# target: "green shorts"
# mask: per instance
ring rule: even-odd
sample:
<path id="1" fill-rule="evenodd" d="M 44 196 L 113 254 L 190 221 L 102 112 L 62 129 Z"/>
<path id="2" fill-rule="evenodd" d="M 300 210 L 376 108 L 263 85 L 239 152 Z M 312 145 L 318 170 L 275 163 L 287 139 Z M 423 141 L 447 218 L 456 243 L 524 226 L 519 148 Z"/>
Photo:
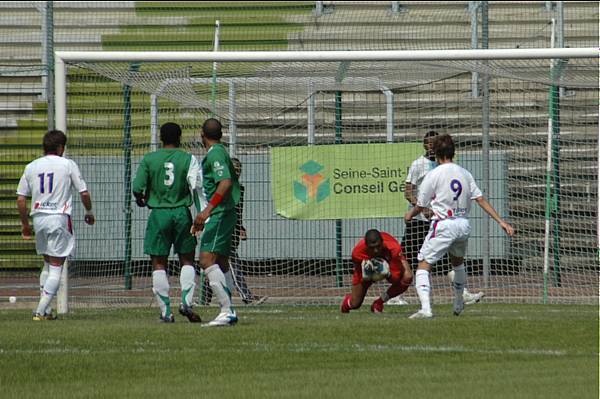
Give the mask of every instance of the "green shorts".
<path id="1" fill-rule="evenodd" d="M 206 252 L 219 254 L 225 256 L 230 256 L 231 250 L 232 237 L 237 220 L 237 214 L 234 209 L 227 212 L 211 215 L 203 230 L 200 241 L 200 252 Z"/>
<path id="2" fill-rule="evenodd" d="M 158 256 L 169 256 L 172 244 L 176 254 L 183 254 L 194 253 L 196 244 L 196 239 L 190 232 L 192 221 L 191 213 L 187 207 L 178 207 L 176 208 L 152 208 L 147 224 L 144 242 L 144 253 L 149 255 Z"/>

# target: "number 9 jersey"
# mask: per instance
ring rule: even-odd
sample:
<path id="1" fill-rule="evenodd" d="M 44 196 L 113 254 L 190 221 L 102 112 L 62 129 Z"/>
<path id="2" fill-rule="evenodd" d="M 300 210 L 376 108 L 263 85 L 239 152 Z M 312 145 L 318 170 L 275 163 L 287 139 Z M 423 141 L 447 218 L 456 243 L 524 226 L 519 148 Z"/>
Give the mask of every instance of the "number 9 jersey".
<path id="1" fill-rule="evenodd" d="M 484 196 L 475 182 L 470 172 L 455 163 L 445 163 L 438 166 L 427 174 L 424 179 L 420 188 L 417 204 L 418 206 L 432 209 L 433 213 L 432 220 L 442 220 L 450 218 L 461 217 L 467 218 L 471 207 L 472 200 Z"/>

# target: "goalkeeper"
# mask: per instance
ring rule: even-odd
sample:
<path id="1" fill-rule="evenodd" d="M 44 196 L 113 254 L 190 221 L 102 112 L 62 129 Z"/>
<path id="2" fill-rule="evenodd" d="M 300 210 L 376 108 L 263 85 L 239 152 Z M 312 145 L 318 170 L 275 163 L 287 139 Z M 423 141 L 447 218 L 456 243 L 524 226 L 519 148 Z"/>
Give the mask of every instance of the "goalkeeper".
<path id="1" fill-rule="evenodd" d="M 347 313 L 351 310 L 360 308 L 367 292 L 372 283 L 383 277 L 392 285 L 371 305 L 371 311 L 375 313 L 382 313 L 385 302 L 401 294 L 407 290 L 413 279 L 412 270 L 403 253 L 402 246 L 394 237 L 387 233 L 370 228 L 365 234 L 364 238 L 359 241 L 352 251 L 352 258 L 354 269 L 351 294 L 347 294 L 342 301 L 341 308 L 341 313 Z M 384 276 L 369 273 L 364 269 L 372 264 L 373 260 L 378 258 L 383 259 L 389 264 L 389 272 Z"/>

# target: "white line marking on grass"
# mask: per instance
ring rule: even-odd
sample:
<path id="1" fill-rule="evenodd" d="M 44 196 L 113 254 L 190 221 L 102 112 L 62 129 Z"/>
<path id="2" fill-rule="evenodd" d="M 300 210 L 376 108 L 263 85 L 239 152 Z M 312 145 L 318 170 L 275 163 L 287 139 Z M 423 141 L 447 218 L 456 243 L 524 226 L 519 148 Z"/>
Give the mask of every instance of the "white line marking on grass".
<path id="1" fill-rule="evenodd" d="M 254 309 L 248 308 L 241 308 L 244 309 L 239 311 L 244 314 L 279 314 L 284 313 L 284 309 L 267 309 L 263 308 L 258 308 Z M 236 307 L 236 309 L 240 309 L 240 307 Z M 287 309 L 285 312 L 288 313 Z"/>
<path id="2" fill-rule="evenodd" d="M 566 356 L 568 352 L 560 350 L 529 349 L 486 349 L 445 346 L 409 345 L 383 345 L 381 344 L 373 345 L 353 344 L 349 346 L 339 345 L 305 344 L 299 344 L 291 346 L 290 351 L 295 352 L 370 352 L 405 352 L 446 353 L 464 353 L 487 354 L 499 354 L 504 355 L 508 354 L 529 355 L 558 356 Z"/>
<path id="3" fill-rule="evenodd" d="M 384 345 L 378 344 L 374 345 L 354 344 L 349 345 L 304 343 L 304 344 L 277 345 L 261 343 L 240 344 L 226 348 L 208 348 L 196 349 L 189 348 L 182 350 L 167 348 L 143 348 L 145 347 L 112 349 L 68 348 L 15 349 L 0 349 L 0 356 L 27 355 L 64 354 L 85 355 L 122 354 L 128 353 L 137 354 L 141 353 L 154 354 L 168 354 L 202 352 L 200 353 L 213 352 L 272 352 L 276 351 L 302 353 L 309 352 L 334 352 L 338 353 L 367 352 L 402 352 L 425 353 L 463 353 L 505 355 L 532 355 L 558 357 L 577 354 L 560 350 L 530 349 L 489 349 L 469 348 L 458 346 L 399 345 Z"/>
<path id="4" fill-rule="evenodd" d="M 538 309 L 530 308 L 517 309 L 511 308 L 500 308 L 496 307 L 492 308 L 487 308 L 484 306 L 480 306 L 480 303 L 475 305 L 471 305 L 466 308 L 469 313 L 478 314 L 488 314 L 492 313 L 501 314 L 576 314 L 578 315 L 590 313 L 597 313 L 599 309 L 591 307 L 587 308 L 572 308 L 571 305 L 565 305 L 559 309 L 543 308 Z"/>

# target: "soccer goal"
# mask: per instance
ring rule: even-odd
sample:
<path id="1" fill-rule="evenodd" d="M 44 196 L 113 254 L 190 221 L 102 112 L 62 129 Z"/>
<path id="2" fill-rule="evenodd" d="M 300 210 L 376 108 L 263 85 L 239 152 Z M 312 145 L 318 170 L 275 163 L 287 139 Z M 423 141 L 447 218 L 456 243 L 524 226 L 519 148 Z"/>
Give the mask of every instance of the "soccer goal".
<path id="1" fill-rule="evenodd" d="M 235 255 L 235 262 L 254 295 L 267 296 L 272 303 L 336 303 L 350 290 L 352 273 L 351 250 L 369 228 L 383 230 L 402 240 L 407 202 L 403 195 L 406 175 L 411 162 L 423 154 L 422 138 L 429 130 L 451 134 L 457 143 L 457 162 L 471 170 L 488 199 L 518 232 L 511 240 L 475 206 L 470 218 L 473 229 L 467 254 L 468 289 L 485 291 L 487 300 L 506 303 L 597 303 L 598 294 L 598 156 L 598 48 L 562 49 L 454 50 L 438 51 L 188 52 L 55 52 L 56 127 L 68 133 L 68 156 L 78 161 L 95 203 L 97 222 L 94 227 L 84 226 L 82 209 L 75 209 L 76 252 L 69 260 L 61 290 L 59 312 L 71 307 L 140 305 L 151 301 L 151 265 L 142 248 L 148 210 L 136 207 L 131 195 L 131 181 L 142 155 L 159 147 L 156 131 L 163 122 L 174 121 L 184 127 L 183 147 L 201 158 L 205 152 L 200 144 L 200 126 L 207 117 L 219 118 L 225 127 L 224 138 L 229 150 L 244 165 L 240 181 L 245 187 L 243 222 L 248 234 Z M 449 266 L 443 262 L 435 267 L 432 276 L 439 304 L 453 296 L 446 275 Z M 179 266 L 174 255 L 170 264 L 172 295 L 177 295 Z M 407 290 L 407 300 L 418 303 L 413 289 Z M 375 296 L 386 284 L 378 283 L 369 292 Z M 478 72 L 477 89 L 473 87 L 472 72 Z"/>

